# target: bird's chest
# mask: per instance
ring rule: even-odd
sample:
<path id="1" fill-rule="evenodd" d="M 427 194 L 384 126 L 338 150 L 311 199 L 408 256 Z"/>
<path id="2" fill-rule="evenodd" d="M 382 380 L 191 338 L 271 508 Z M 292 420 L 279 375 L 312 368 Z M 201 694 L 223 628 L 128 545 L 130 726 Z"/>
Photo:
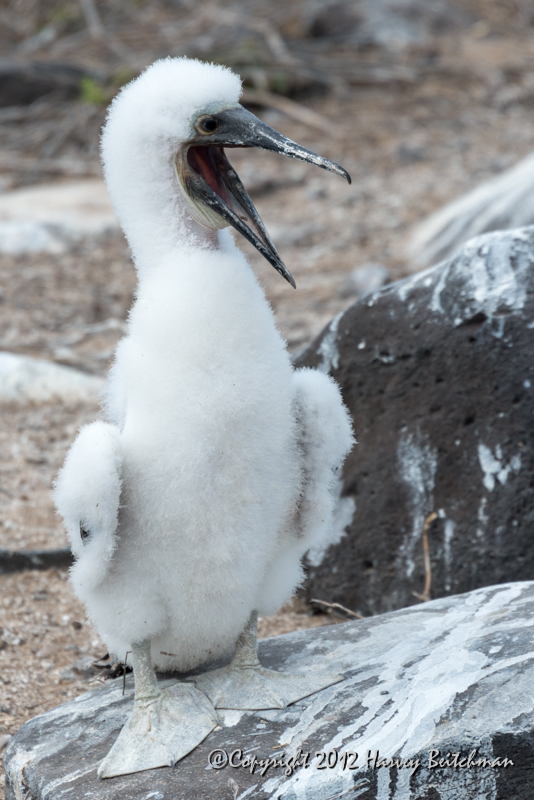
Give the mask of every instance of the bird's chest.
<path id="1" fill-rule="evenodd" d="M 159 371 L 152 363 L 150 377 L 129 396 L 126 423 L 122 435 L 126 469 L 132 476 L 132 485 L 138 486 L 138 493 L 158 495 L 161 509 L 168 508 L 164 513 L 172 514 L 176 508 L 185 508 L 193 498 L 198 516 L 205 501 L 211 509 L 215 500 L 238 509 L 258 502 L 259 495 L 277 490 L 280 479 L 290 481 L 284 474 L 290 464 L 294 438 L 294 423 L 291 399 L 291 371 L 288 361 L 265 351 L 261 357 L 233 350 L 219 350 L 209 362 L 161 363 Z"/>
<path id="2" fill-rule="evenodd" d="M 142 534 L 142 538 L 158 542 L 158 547 L 171 547 L 169 558 L 176 559 L 178 547 L 182 558 L 191 560 L 202 555 L 203 563 L 213 558 L 217 570 L 230 551 L 237 557 L 248 549 L 252 540 L 273 541 L 293 502 L 298 482 L 294 425 L 287 391 L 260 383 L 223 379 L 204 378 L 202 392 L 194 381 L 182 386 L 183 391 L 177 399 L 175 412 L 160 414 L 155 407 L 153 418 L 144 425 L 132 424 L 131 433 L 127 426 L 123 433 L 125 503 L 129 518 Z"/>
<path id="3" fill-rule="evenodd" d="M 171 517 L 183 515 L 206 522 L 215 509 L 225 508 L 228 520 L 237 514 L 252 514 L 271 492 L 285 498 L 280 486 L 289 485 L 295 439 L 292 400 L 292 371 L 289 358 L 263 296 L 252 283 L 244 294 L 240 283 L 229 293 L 227 281 L 214 298 L 213 292 L 203 302 L 200 287 L 189 295 L 197 305 L 187 307 L 179 293 L 168 302 L 147 296 L 146 291 L 139 296 L 128 339 L 123 341 L 116 365 L 116 381 L 124 397 L 125 411 L 122 439 L 126 482 L 133 487 L 130 502 L 157 515 Z M 157 508 L 148 498 L 158 498 Z"/>

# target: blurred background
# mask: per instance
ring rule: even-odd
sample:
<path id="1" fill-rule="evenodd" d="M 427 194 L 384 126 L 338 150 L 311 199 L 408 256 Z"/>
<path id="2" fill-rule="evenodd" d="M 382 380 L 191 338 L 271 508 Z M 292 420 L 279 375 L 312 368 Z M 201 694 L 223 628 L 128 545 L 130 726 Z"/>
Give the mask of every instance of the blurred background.
<path id="1" fill-rule="evenodd" d="M 132 301 L 136 277 L 102 183 L 98 153 L 99 133 L 109 103 L 117 91 L 157 57 L 186 55 L 225 64 L 242 75 L 245 105 L 269 124 L 301 144 L 343 165 L 353 176 L 352 186 L 325 172 L 263 152 L 232 151 L 231 158 L 298 286 L 295 293 L 244 240 L 239 239 L 264 287 L 292 354 L 304 348 L 332 317 L 364 294 L 415 270 L 407 245 L 418 223 L 447 202 L 508 169 L 534 149 L 534 7 L 531 0 L 255 0 L 234 3 L 179 0 L 2 0 L 0 7 L 0 350 L 22 358 L 0 367 L 12 382 L 0 400 L 0 549 L 54 549 L 67 544 L 51 500 L 51 483 L 79 426 L 98 413 L 97 394 Z M 0 575 L 0 743 L 28 718 L 87 688 L 87 680 L 98 672 L 89 663 L 104 651 L 68 588 L 64 569 Z M 57 373 L 41 374 L 41 390 L 24 391 L 26 356 L 77 369 L 81 383 L 52 389 Z M 333 621 L 333 617 L 308 616 L 308 610 L 297 604 L 275 619 L 264 621 L 263 635 Z"/>

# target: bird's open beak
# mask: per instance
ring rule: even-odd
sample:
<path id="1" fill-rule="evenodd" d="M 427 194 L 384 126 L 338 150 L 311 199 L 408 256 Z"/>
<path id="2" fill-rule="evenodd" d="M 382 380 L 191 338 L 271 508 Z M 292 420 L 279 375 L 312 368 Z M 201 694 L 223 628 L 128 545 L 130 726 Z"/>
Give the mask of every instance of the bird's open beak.
<path id="1" fill-rule="evenodd" d="M 205 132 L 197 120 L 197 133 L 184 147 L 177 156 L 177 173 L 191 199 L 201 211 L 202 223 L 217 228 L 230 224 L 250 241 L 281 275 L 295 288 L 295 283 L 291 274 L 284 265 L 248 194 L 224 152 L 223 147 L 255 147 L 268 150 L 318 166 L 345 177 L 350 184 L 350 176 L 342 167 L 302 147 L 271 128 L 241 106 L 217 112 L 209 116 L 210 125 L 216 124 L 216 130 Z"/>

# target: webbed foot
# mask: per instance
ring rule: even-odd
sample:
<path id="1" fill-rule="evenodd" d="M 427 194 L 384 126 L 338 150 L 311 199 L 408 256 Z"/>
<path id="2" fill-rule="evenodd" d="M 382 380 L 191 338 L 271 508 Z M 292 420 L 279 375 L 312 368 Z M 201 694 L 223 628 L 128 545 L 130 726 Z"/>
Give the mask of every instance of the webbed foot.
<path id="1" fill-rule="evenodd" d="M 283 708 L 344 679 L 343 675 L 322 673 L 304 674 L 290 674 L 267 669 L 260 665 L 256 666 L 241 667 L 230 664 L 229 666 L 202 674 L 194 681 L 197 688 L 207 696 L 215 708 L 261 710 L 277 708 Z"/>
<path id="2" fill-rule="evenodd" d="M 110 751 L 98 769 L 98 778 L 108 778 L 166 766 L 172 766 L 183 758 L 204 740 L 218 723 L 214 709 L 208 698 L 189 683 L 177 683 L 163 690 L 159 689 L 155 675 L 148 673 L 138 654 L 134 649 L 134 672 L 136 680 L 136 695 L 133 711 Z M 149 660 L 149 652 L 145 647 L 141 655 Z M 137 645 L 140 650 L 144 645 Z"/>

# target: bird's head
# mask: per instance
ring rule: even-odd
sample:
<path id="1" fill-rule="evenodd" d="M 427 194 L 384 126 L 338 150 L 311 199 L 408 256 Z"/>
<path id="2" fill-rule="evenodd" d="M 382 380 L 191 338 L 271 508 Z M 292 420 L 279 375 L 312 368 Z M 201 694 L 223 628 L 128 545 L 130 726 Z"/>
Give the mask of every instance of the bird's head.
<path id="1" fill-rule="evenodd" d="M 172 177 L 192 219 L 203 228 L 214 231 L 231 225 L 251 242 L 278 272 L 294 287 L 294 280 L 282 261 L 246 190 L 225 154 L 225 148 L 257 148 L 268 150 L 318 166 L 345 177 L 350 184 L 350 176 L 341 166 L 304 148 L 271 128 L 238 103 L 241 88 L 239 78 L 227 68 L 186 59 L 164 59 L 154 64 L 121 92 L 114 102 L 103 134 L 102 151 L 108 186 L 113 183 L 110 164 L 124 158 L 139 160 L 150 159 L 150 153 L 156 154 L 160 162 L 172 163 Z M 115 132 L 129 127 L 130 139 L 135 140 L 135 147 L 117 147 Z M 170 176 L 161 174 L 161 178 L 167 182 Z M 157 181 L 158 169 L 151 177 Z"/>

